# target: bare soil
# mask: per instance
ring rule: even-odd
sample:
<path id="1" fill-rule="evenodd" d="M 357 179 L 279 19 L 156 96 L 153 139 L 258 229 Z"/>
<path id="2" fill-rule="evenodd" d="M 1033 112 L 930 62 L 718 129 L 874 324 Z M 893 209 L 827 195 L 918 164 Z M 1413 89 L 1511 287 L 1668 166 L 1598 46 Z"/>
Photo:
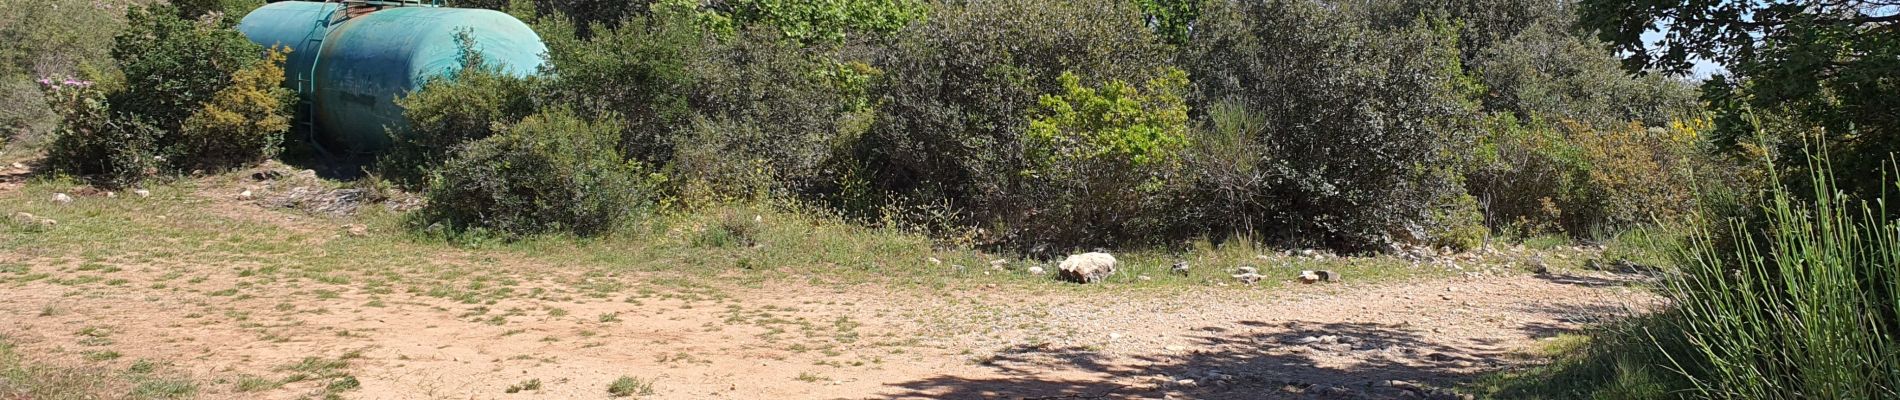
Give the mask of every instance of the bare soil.
<path id="1" fill-rule="evenodd" d="M 69 298 L 67 286 L 38 282 L 10 288 L 0 306 L 0 331 L 30 353 L 71 361 L 86 347 L 83 328 L 104 327 L 123 360 L 166 360 L 206 382 L 249 374 L 275 379 L 305 357 L 350 358 L 348 370 L 362 385 L 346 397 L 367 399 L 510 398 L 506 388 L 536 378 L 543 384 L 534 394 L 549 398 L 605 398 L 607 384 L 622 375 L 651 380 L 655 398 L 1021 398 L 1071 396 L 1113 398 L 1299 398 L 1305 396 L 1384 398 L 1430 393 L 1407 385 L 1452 386 L 1481 372 L 1535 360 L 1522 354 L 1539 339 L 1649 306 L 1652 295 L 1620 285 L 1621 277 L 1607 276 L 1515 276 L 1392 284 L 1301 287 L 1272 294 L 1241 290 L 1206 290 L 1167 296 L 1124 296 L 1111 293 L 1020 296 L 999 291 L 948 297 L 865 288 L 829 289 L 791 285 L 729 290 L 723 300 L 653 297 L 638 302 L 511 300 L 485 306 L 488 310 L 531 310 L 496 323 L 462 303 L 396 293 L 371 307 L 366 296 L 346 294 L 318 303 L 302 302 L 287 310 L 267 296 L 241 300 L 169 295 L 131 287 L 109 295 Z M 311 380 L 257 393 L 243 393 L 210 384 L 200 391 L 200 398 L 298 398 L 320 390 L 323 382 Z"/>
<path id="2" fill-rule="evenodd" d="M 609 398 L 608 384 L 625 375 L 651 386 L 639 398 L 693 399 L 1070 398 L 1459 398 L 1447 390 L 1488 371 L 1541 361 L 1531 352 L 1542 339 L 1653 308 L 1658 297 L 1633 284 L 1640 277 L 1603 272 L 1478 274 L 1390 283 L 1345 282 L 1299 285 L 1288 275 L 1255 286 L 1193 287 L 1171 291 L 1027 290 L 989 285 L 941 288 L 856 284 L 814 284 L 802 279 L 768 280 L 764 286 L 721 283 L 719 279 L 686 282 L 638 272 L 598 275 L 528 260 L 483 260 L 520 295 L 473 302 L 412 290 L 375 290 L 364 280 L 326 284 L 303 279 L 246 279 L 247 270 L 271 263 L 265 253 L 246 263 L 199 264 L 185 259 L 115 257 L 87 268 L 110 268 L 112 281 L 75 283 L 71 261 L 42 254 L 0 254 L 0 261 L 54 274 L 48 278 L 0 284 L 0 335 L 34 361 L 107 371 L 120 371 L 141 360 L 155 361 L 197 382 L 199 399 L 298 399 L 333 393 L 355 399 Z M 268 222 L 291 232 L 338 231 L 335 237 L 376 232 L 343 233 L 333 222 L 260 206 L 265 199 L 237 199 L 231 186 L 209 185 L 211 207 L 232 220 Z M 363 259 L 361 268 L 413 271 L 396 260 Z M 430 254 L 431 262 L 469 264 L 468 254 Z M 626 288 L 609 295 L 579 288 L 610 284 Z M 342 377 L 352 377 L 361 387 L 334 390 Z M 242 286 L 244 296 L 215 290 Z"/>

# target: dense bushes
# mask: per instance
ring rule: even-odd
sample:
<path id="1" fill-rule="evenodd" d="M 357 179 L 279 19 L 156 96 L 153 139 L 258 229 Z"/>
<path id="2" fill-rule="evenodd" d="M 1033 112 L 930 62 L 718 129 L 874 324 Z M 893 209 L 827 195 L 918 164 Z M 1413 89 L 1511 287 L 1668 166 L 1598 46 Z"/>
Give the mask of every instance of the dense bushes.
<path id="1" fill-rule="evenodd" d="M 55 101 L 62 106 L 62 126 L 48 147 L 49 164 L 61 172 L 95 177 L 98 182 L 111 185 L 131 184 L 165 170 L 218 170 L 257 161 L 274 155 L 288 124 L 289 93 L 281 88 L 283 52 L 267 53 L 218 20 L 191 21 L 179 17 L 173 8 L 161 7 L 133 7 L 127 16 L 128 28 L 115 39 L 112 55 L 124 77 L 123 87 L 107 92 L 57 87 L 50 95 L 72 97 Z"/>
<path id="2" fill-rule="evenodd" d="M 161 161 L 157 152 L 158 142 L 164 132 L 135 115 L 113 112 L 105 101 L 103 94 L 86 81 L 56 82 L 47 81 L 47 95 L 62 121 L 47 148 L 47 163 L 53 170 L 90 176 L 98 183 L 111 186 L 132 184 L 157 173 Z"/>
<path id="3" fill-rule="evenodd" d="M 1112 81 L 1145 82 L 1165 74 L 1167 48 L 1143 24 L 1142 16 L 1131 4 L 1107 0 L 1051 3 L 1015 0 L 997 0 L 940 5 L 926 22 L 912 26 L 887 48 L 880 50 L 872 64 L 884 72 L 872 89 L 879 106 L 876 120 L 857 144 L 856 158 L 870 187 L 890 198 L 876 202 L 911 208 L 942 204 L 961 215 L 958 225 L 988 227 L 986 241 L 1023 245 L 1052 244 L 1065 247 L 1095 243 L 1049 243 L 1056 238 L 1027 235 L 1027 229 L 1068 225 L 1079 232 L 1096 227 L 1089 221 L 1057 219 L 1045 207 L 1066 207 L 1027 199 L 1051 199 L 1056 188 L 1037 185 L 1022 174 L 1028 167 L 1025 139 L 1031 115 L 1043 95 L 1064 93 L 1060 75 L 1073 72 L 1079 85 L 1096 86 Z"/>
<path id="4" fill-rule="evenodd" d="M 1349 249 L 1371 249 L 1383 244 L 1390 233 L 1421 232 L 1411 239 L 1429 240 L 1423 232 L 1437 223 L 1431 212 L 1436 206 L 1448 204 L 1458 195 L 1455 162 L 1472 137 L 1461 124 L 1478 111 L 1469 99 L 1475 88 L 1461 69 L 1454 24 L 1425 20 L 1384 32 L 1366 24 L 1365 10 L 1343 5 L 1334 9 L 1303 1 L 1217 3 L 1203 11 L 1201 30 L 1186 52 L 1188 68 L 1196 77 L 1197 104 L 1228 103 L 1259 121 L 1247 124 L 1257 128 L 1235 143 L 1249 148 L 1228 153 L 1248 155 L 1249 159 L 1215 161 L 1253 164 L 1249 174 L 1208 174 L 1199 181 L 1199 204 L 1216 231 L 1250 230 L 1274 233 L 1274 239 L 1306 238 L 1320 245 Z"/>
<path id="5" fill-rule="evenodd" d="M 216 92 L 194 113 L 184 120 L 177 133 L 172 152 L 174 165 L 186 169 L 214 170 L 263 161 L 278 154 L 284 133 L 290 129 L 289 107 L 295 100 L 295 94 L 281 85 L 285 76 L 282 65 L 289 50 L 280 48 L 269 51 L 265 57 L 233 72 L 228 85 Z"/>
<path id="6" fill-rule="evenodd" d="M 618 120 L 586 121 L 565 110 L 554 110 L 525 118 L 499 134 L 470 143 L 439 169 L 426 194 L 427 203 L 418 220 L 453 233 L 488 232 L 504 236 L 557 232 L 591 235 L 609 232 L 652 204 L 659 179 L 652 175 L 639 162 L 625 160 L 614 146 L 620 135 Z"/>
<path id="7" fill-rule="evenodd" d="M 379 174 L 408 186 L 477 199 L 433 206 L 431 221 L 456 230 L 495 230 L 510 235 L 555 231 L 604 232 L 573 217 L 606 213 L 605 201 L 631 201 L 620 213 L 659 195 L 687 207 L 738 199 L 783 198 L 821 206 L 865 222 L 906 225 L 1001 248 L 1053 252 L 1093 246 L 1173 245 L 1198 236 L 1250 238 L 1347 250 L 1374 250 L 1396 241 L 1466 247 L 1479 244 L 1489 228 L 1517 233 L 1561 232 L 1580 235 L 1647 222 L 1651 214 L 1688 209 L 1681 190 L 1711 158 L 1698 157 L 1700 130 L 1670 128 L 1670 123 L 1701 120 L 1678 82 L 1624 76 L 1601 44 L 1572 30 L 1568 8 L 1521 0 L 1458 4 L 1405 0 L 1363 2 L 1183 0 L 976 1 L 856 0 L 831 2 L 482 0 L 456 3 L 509 10 L 528 19 L 550 46 L 542 76 L 521 80 L 481 68 L 477 53 L 462 72 L 400 99 L 412 125 L 377 162 Z M 282 125 L 280 98 L 254 77 L 259 51 L 229 29 L 230 18 L 185 19 L 168 9 L 135 11 L 116 49 L 127 90 L 111 90 L 58 154 L 91 161 L 67 163 L 69 172 L 109 176 L 121 183 L 162 171 L 222 168 L 270 155 Z M 589 148 L 605 142 L 614 161 L 666 176 L 664 185 L 643 180 L 636 199 L 587 197 L 587 205 L 566 204 L 577 192 L 548 185 L 619 185 L 601 169 L 531 171 L 503 168 L 513 162 L 610 159 Z M 247 1 L 202 0 L 211 9 L 242 9 Z M 514 178 L 533 190 L 504 193 Z M 518 157 L 502 150 L 539 149 Z"/>
<path id="8" fill-rule="evenodd" d="M 855 1 L 820 4 L 756 1 L 713 3 L 662 1 L 622 12 L 612 21 L 544 13 L 536 24 L 550 43 L 548 79 L 537 101 L 571 107 L 584 117 L 621 116 L 620 154 L 659 168 L 671 177 L 667 192 L 689 204 L 764 195 L 810 200 L 861 219 L 925 227 L 942 235 L 1022 250 L 1174 243 L 1193 236 L 1241 233 L 1256 239 L 1369 251 L 1395 241 L 1464 247 L 1479 245 L 1487 227 L 1524 233 L 1565 232 L 1579 235 L 1647 221 L 1653 210 L 1677 210 L 1685 175 L 1672 172 L 1708 160 L 1690 156 L 1696 137 L 1657 136 L 1651 127 L 1694 119 L 1682 84 L 1623 76 L 1609 53 L 1569 27 L 1568 9 L 1510 0 L 1480 6 L 1394 0 L 1369 3 L 1093 0 L 1062 2 L 989 0 L 966 2 Z M 445 125 L 442 130 L 476 138 L 493 126 Z M 496 104 L 485 93 L 441 97 L 487 99 L 456 107 Z M 453 121 L 509 120 L 471 112 Z"/>
<path id="9" fill-rule="evenodd" d="M 168 132 L 178 131 L 186 119 L 230 83 L 235 72 L 260 59 L 261 49 L 237 32 L 218 22 L 196 21 L 177 17 L 169 7 L 135 7 L 127 14 L 128 28 L 115 39 L 111 54 L 124 76 L 124 89 L 107 95 L 114 111 L 141 115 L 156 126 Z"/>
<path id="10" fill-rule="evenodd" d="M 395 103 L 404 108 L 404 116 L 410 121 L 407 131 L 391 131 L 391 147 L 378 158 L 378 170 L 385 178 L 410 187 L 425 187 L 428 172 L 439 166 L 470 142 L 489 137 L 506 130 L 508 124 L 518 121 L 534 112 L 536 81 L 513 76 L 486 64 L 479 52 L 467 50 L 465 45 L 461 70 L 452 76 L 432 79 L 424 84 L 422 89 L 397 99 Z"/>

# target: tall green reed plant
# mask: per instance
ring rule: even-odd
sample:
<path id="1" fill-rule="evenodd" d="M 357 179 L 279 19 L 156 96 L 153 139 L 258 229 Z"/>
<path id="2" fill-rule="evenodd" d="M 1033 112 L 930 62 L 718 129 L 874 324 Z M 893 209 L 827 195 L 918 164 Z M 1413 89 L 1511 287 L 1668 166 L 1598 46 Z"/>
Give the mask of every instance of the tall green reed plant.
<path id="1" fill-rule="evenodd" d="M 1824 154 L 1810 157 L 1813 184 L 1810 193 L 1798 193 L 1777 181 L 1763 199 L 1759 223 L 1730 220 L 1727 233 L 1713 235 L 1705 225 L 1681 250 L 1681 276 L 1671 280 L 1667 291 L 1680 308 L 1679 326 L 1688 339 L 1687 352 L 1675 357 L 1676 366 L 1694 365 L 1694 373 L 1685 374 L 1695 385 L 1697 397 L 1759 399 L 1826 398 L 1849 399 L 1900 398 L 1900 342 L 1894 334 L 1900 320 L 1894 309 L 1900 302 L 1900 224 L 1888 215 L 1884 199 L 1854 199 L 1839 191 Z"/>

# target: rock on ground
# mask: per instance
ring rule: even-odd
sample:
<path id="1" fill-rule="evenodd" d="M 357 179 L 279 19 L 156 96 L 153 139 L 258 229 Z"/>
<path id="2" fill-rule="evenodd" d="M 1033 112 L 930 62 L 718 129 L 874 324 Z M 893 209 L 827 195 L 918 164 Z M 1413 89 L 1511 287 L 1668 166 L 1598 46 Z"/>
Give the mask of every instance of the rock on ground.
<path id="1" fill-rule="evenodd" d="M 1101 281 L 1113 273 L 1117 262 L 1113 256 L 1107 253 L 1095 252 L 1072 255 L 1060 263 L 1058 268 L 1062 279 L 1073 282 L 1082 283 L 1091 283 Z"/>

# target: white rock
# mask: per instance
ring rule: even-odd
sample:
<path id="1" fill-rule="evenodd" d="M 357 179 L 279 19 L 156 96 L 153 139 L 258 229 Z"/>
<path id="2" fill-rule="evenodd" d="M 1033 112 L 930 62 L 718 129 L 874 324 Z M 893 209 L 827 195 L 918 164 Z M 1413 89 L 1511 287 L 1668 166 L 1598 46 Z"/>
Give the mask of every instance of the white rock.
<path id="1" fill-rule="evenodd" d="M 1040 266 L 1032 266 L 1027 269 L 1028 273 L 1039 275 L 1045 273 L 1044 269 Z"/>
<path id="2" fill-rule="evenodd" d="M 142 198 L 146 198 L 151 195 L 150 191 L 145 189 L 134 189 L 133 193 Z"/>
<path id="3" fill-rule="evenodd" d="M 253 192 L 247 189 L 241 192 L 238 196 L 243 199 L 249 199 L 254 197 Z"/>
<path id="4" fill-rule="evenodd" d="M 55 193 L 52 198 L 52 200 L 54 203 L 63 205 L 72 203 L 74 200 L 72 197 L 65 193 Z"/>
<path id="5" fill-rule="evenodd" d="M 1072 255 L 1060 263 L 1058 267 L 1062 278 L 1076 283 L 1090 283 L 1099 281 L 1106 278 L 1114 272 L 1117 261 L 1111 254 L 1099 252 L 1091 252 L 1082 254 Z"/>
<path id="6" fill-rule="evenodd" d="M 1234 275 L 1232 277 L 1246 284 L 1254 284 L 1264 279 L 1264 276 L 1253 273 L 1243 273 Z"/>
<path id="7" fill-rule="evenodd" d="M 934 257 L 928 257 L 926 261 L 934 265 L 939 265 L 943 263 L 941 260 Z"/>

